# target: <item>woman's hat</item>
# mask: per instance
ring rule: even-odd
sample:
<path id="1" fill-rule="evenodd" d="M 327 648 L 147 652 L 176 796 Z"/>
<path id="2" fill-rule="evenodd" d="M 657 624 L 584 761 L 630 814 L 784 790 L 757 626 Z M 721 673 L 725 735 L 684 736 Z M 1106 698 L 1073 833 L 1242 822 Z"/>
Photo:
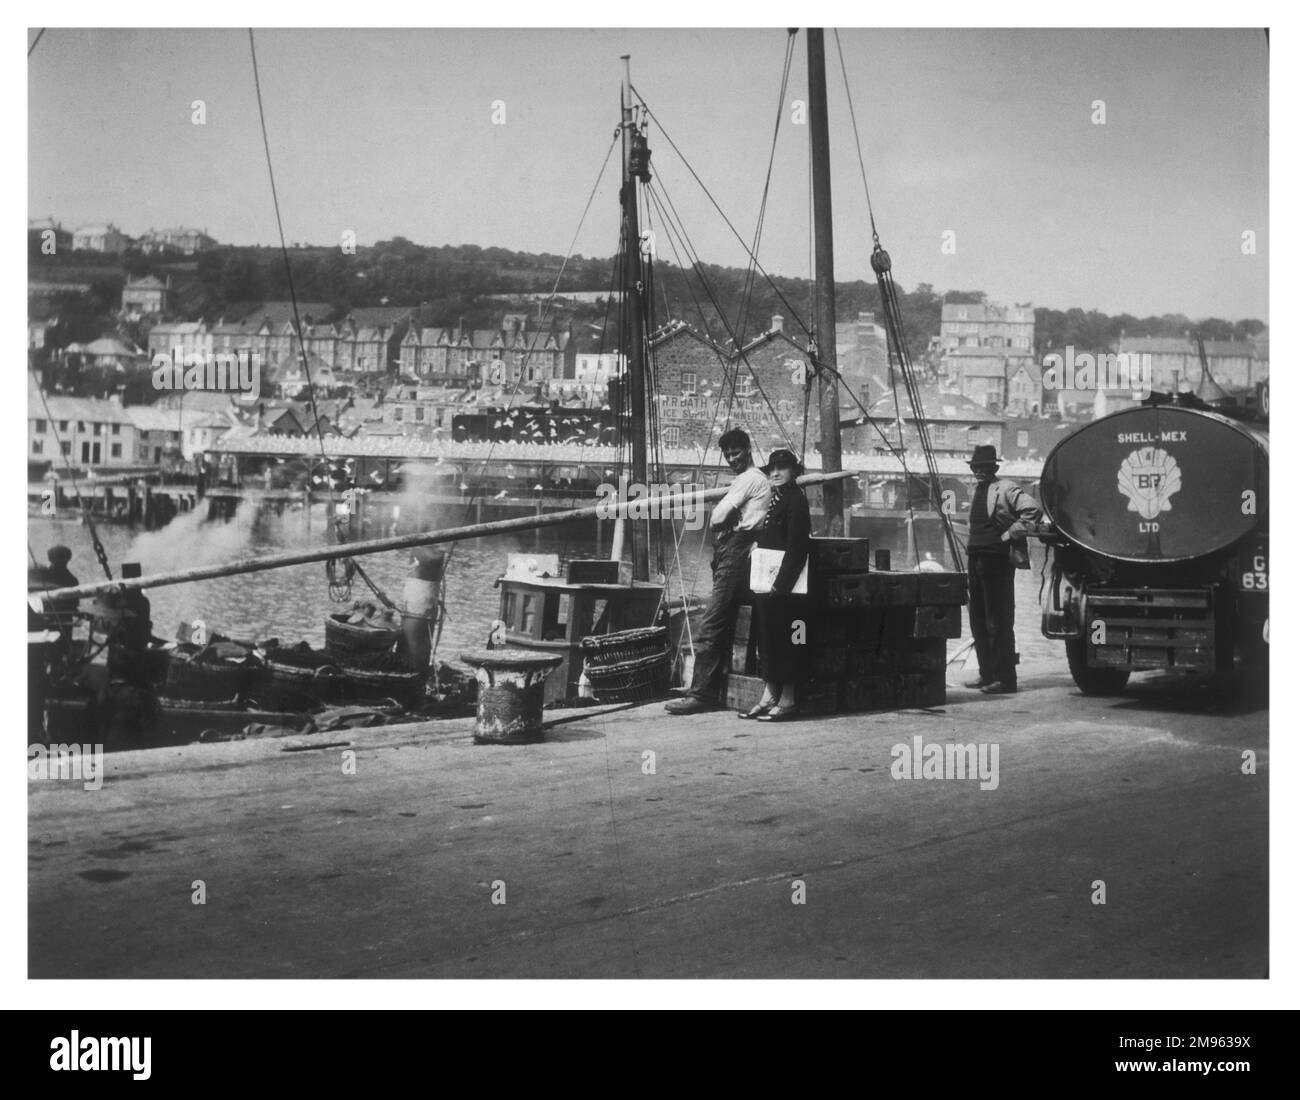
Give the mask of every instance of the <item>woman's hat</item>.
<path id="1" fill-rule="evenodd" d="M 803 464 L 791 450 L 781 448 L 773 451 L 769 455 L 767 464 L 760 468 L 763 473 L 770 473 L 774 467 L 783 468 L 792 468 L 797 476 L 801 476 L 805 471 Z"/>
<path id="2" fill-rule="evenodd" d="M 972 467 L 979 464 L 985 464 L 1000 465 L 1001 461 L 997 456 L 996 447 L 991 444 L 976 445 L 968 464 Z"/>

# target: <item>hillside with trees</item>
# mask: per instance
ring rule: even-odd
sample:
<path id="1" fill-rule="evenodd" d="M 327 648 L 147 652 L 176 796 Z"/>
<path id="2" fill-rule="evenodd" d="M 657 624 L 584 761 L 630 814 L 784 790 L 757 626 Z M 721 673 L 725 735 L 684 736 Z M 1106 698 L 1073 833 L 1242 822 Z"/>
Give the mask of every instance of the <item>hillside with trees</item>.
<path id="1" fill-rule="evenodd" d="M 300 247 L 289 250 L 293 287 L 300 301 L 330 302 L 337 320 L 358 307 L 424 305 L 424 315 L 473 327 L 492 327 L 506 310 L 500 296 L 548 294 L 558 281 L 558 292 L 611 290 L 615 284 L 614 259 L 572 256 L 560 276 L 564 257 L 473 245 L 422 246 L 397 236 L 347 255 L 339 247 Z M 174 318 L 220 320 L 234 303 L 289 299 L 289 278 L 280 249 L 271 247 L 223 247 L 192 257 L 147 256 L 132 250 L 119 257 L 82 253 L 28 256 L 31 282 L 89 284 L 91 291 L 58 295 L 75 323 L 58 337 L 64 343 L 119 329 L 111 306 L 127 277 L 172 277 Z M 661 261 L 655 265 L 654 303 L 658 317 L 685 320 L 723 343 L 734 335 L 743 343 L 767 329 L 774 313 L 786 317 L 786 330 L 799 340 L 812 312 L 809 281 L 782 276 L 750 278 L 746 269 L 708 265 L 698 273 Z M 1195 329 L 1208 339 L 1243 339 L 1267 328 L 1259 320 L 1190 319 L 1182 314 L 1145 317 L 1039 307 L 1035 312 L 1037 352 L 1067 345 L 1100 349 L 1122 336 L 1178 336 Z M 939 291 L 923 282 L 900 296 L 907 341 L 914 359 L 921 360 L 939 329 L 942 303 L 984 301 L 984 291 Z M 837 317 L 847 322 L 863 310 L 882 315 L 877 285 L 861 280 L 837 284 Z M 562 327 L 570 323 L 605 330 L 607 348 L 617 343 L 609 310 L 596 304 L 570 304 L 546 321 Z"/>

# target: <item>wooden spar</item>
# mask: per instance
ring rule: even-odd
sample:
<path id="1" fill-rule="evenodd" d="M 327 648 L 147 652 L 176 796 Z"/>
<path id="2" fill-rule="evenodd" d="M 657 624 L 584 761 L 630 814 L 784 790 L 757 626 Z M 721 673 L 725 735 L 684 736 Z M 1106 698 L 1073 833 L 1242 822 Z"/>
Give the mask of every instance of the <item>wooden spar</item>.
<path id="1" fill-rule="evenodd" d="M 676 495 L 663 495 L 611 502 L 539 516 L 531 515 L 443 530 L 333 545 L 315 550 L 271 555 L 242 561 L 194 568 L 167 573 L 30 593 L 47 601 L 85 598 L 111 592 L 173 585 L 342 558 L 471 539 L 503 533 L 564 524 L 597 516 L 624 515 L 631 505 L 657 509 L 660 501 L 679 509 L 690 504 L 719 500 L 730 490 L 729 486 Z M 816 484 L 856 476 L 855 471 L 805 475 L 797 480 L 801 484 Z"/>
<path id="2" fill-rule="evenodd" d="M 836 317 L 828 122 L 823 30 L 809 27 L 807 35 L 810 139 L 814 221 L 815 271 L 817 292 L 814 324 L 820 417 L 820 450 L 823 471 L 841 470 L 839 382 L 836 370 Z M 842 536 L 844 501 L 842 486 L 834 481 L 822 490 L 825 535 Z"/>
<path id="3" fill-rule="evenodd" d="M 627 358 L 624 410 L 630 412 L 628 421 L 632 467 L 632 483 L 643 487 L 648 485 L 647 454 L 648 450 L 646 380 L 647 372 L 645 335 L 647 328 L 643 299 L 644 287 L 638 209 L 637 178 L 633 173 L 633 151 L 636 134 L 630 75 L 630 55 L 623 55 L 625 81 L 621 96 L 623 166 L 621 196 L 624 259 L 622 297 L 623 311 L 620 342 Z M 649 528 L 629 523 L 632 546 L 632 577 L 637 581 L 649 580 Z"/>

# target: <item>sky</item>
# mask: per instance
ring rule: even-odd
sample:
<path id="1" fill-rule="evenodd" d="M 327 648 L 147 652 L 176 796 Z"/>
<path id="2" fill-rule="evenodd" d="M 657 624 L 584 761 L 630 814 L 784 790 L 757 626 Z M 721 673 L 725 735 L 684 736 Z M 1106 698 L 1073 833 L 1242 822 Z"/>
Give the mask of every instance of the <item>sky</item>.
<path id="1" fill-rule="evenodd" d="M 985 290 L 993 300 L 1133 313 L 1268 319 L 1268 48 L 1262 30 L 1003 30 L 840 30 L 877 225 L 901 286 Z M 361 244 L 400 235 L 425 245 L 476 243 L 534 252 L 610 255 L 617 241 L 616 159 L 612 159 L 580 232 L 579 223 L 617 124 L 622 53 L 631 53 L 632 81 L 663 127 L 649 130 L 656 183 L 672 201 L 703 261 L 742 266 L 746 255 L 664 137 L 667 131 L 747 241 L 755 230 L 777 109 L 788 32 L 781 29 L 257 30 L 255 42 L 276 181 L 288 241 L 335 243 L 350 229 Z M 28 63 L 28 215 L 77 225 L 110 220 L 130 234 L 177 223 L 205 228 L 222 243 L 274 243 L 277 238 L 246 30 L 49 29 Z M 806 39 L 799 34 L 790 68 L 759 259 L 769 272 L 806 277 L 810 270 L 807 125 L 795 124 L 796 100 L 806 99 Z M 869 279 L 870 226 L 834 36 L 826 32 L 837 279 Z M 192 122 L 194 100 L 204 103 L 205 124 Z M 1243 255 L 1242 234 L 1250 231 L 1257 251 Z M 659 254 L 673 259 L 660 231 Z"/>

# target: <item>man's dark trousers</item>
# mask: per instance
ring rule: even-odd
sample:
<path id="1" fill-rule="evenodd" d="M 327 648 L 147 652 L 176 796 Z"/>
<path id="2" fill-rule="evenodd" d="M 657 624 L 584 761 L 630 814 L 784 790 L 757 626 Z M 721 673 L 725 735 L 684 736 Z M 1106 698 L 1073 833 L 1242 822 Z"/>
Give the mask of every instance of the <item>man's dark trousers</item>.
<path id="1" fill-rule="evenodd" d="M 749 594 L 749 552 L 753 540 L 750 533 L 729 529 L 717 534 L 712 563 L 713 588 L 700 628 L 694 639 L 695 650 L 694 671 L 689 694 L 712 703 L 718 702 L 722 685 L 722 677 L 729 663 L 738 608 Z"/>
<path id="2" fill-rule="evenodd" d="M 1015 604 L 1014 597 L 1014 582 L 1015 570 L 1005 546 L 989 551 L 970 551 L 968 564 L 970 624 L 981 680 L 998 681 L 1014 685 L 1017 679 L 1014 631 Z"/>

